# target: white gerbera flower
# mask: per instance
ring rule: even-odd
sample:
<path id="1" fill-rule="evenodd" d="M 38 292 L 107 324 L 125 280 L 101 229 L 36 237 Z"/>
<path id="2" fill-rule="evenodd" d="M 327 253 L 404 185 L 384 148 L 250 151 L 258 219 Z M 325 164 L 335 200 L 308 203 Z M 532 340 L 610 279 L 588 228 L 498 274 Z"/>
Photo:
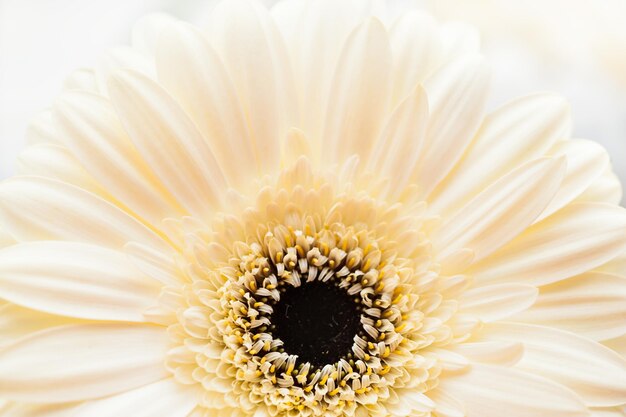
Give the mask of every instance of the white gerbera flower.
<path id="1" fill-rule="evenodd" d="M 472 31 L 461 26 L 439 25 L 415 10 L 388 24 L 383 13 L 364 1 L 287 1 L 268 11 L 258 4 L 229 0 L 216 7 L 205 31 L 159 16 L 142 21 L 134 33 L 133 48 L 115 50 L 94 70 L 74 74 L 58 102 L 31 130 L 32 144 L 21 157 L 22 175 L 0 184 L 0 219 L 5 230 L 0 255 L 0 395 L 5 401 L 0 417 L 206 417 L 331 416 L 542 417 L 622 416 L 626 397 L 626 362 L 620 352 L 626 343 L 626 210 L 616 205 L 622 194 L 603 149 L 589 141 L 569 139 L 569 109 L 562 99 L 545 93 L 521 98 L 484 117 L 483 112 L 489 78 Z"/>

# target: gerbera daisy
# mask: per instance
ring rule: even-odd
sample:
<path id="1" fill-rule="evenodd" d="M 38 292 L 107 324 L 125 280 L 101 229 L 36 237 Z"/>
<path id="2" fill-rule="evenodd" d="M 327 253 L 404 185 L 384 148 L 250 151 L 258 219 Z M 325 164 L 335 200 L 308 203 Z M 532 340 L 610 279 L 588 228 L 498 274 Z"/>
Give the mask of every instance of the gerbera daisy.
<path id="1" fill-rule="evenodd" d="M 133 34 L 133 47 L 114 50 L 94 70 L 77 71 L 54 107 L 32 126 L 31 145 L 21 157 L 21 174 L 0 184 L 0 220 L 4 229 L 0 254 L 0 395 L 4 400 L 1 417 L 261 417 L 280 416 L 593 417 L 622 416 L 626 397 L 626 362 L 622 355 L 626 338 L 626 211 L 617 205 L 622 193 L 604 150 L 590 141 L 570 139 L 568 106 L 561 98 L 544 93 L 520 98 L 487 115 L 483 114 L 489 79 L 474 32 L 461 25 L 441 25 L 414 10 L 391 22 L 373 3 L 360 1 L 286 1 L 269 11 L 255 2 L 228 0 L 217 6 L 203 30 L 159 15 L 141 21 Z"/>

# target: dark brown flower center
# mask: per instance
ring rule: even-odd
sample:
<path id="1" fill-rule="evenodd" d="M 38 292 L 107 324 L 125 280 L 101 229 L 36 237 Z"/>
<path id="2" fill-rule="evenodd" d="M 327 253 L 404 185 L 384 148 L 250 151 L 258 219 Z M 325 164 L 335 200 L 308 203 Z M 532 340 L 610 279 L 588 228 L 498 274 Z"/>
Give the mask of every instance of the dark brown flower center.
<path id="1" fill-rule="evenodd" d="M 308 362 L 315 367 L 319 367 L 329 364 L 336 363 L 339 359 L 351 356 L 351 348 L 354 343 L 354 338 L 362 328 L 360 321 L 361 312 L 358 303 L 345 290 L 334 285 L 334 281 L 324 282 L 314 281 L 298 287 L 287 286 L 285 292 L 281 294 L 280 299 L 274 306 L 271 322 L 274 327 L 273 334 L 284 343 L 284 350 L 289 354 L 299 356 L 299 362 Z"/>

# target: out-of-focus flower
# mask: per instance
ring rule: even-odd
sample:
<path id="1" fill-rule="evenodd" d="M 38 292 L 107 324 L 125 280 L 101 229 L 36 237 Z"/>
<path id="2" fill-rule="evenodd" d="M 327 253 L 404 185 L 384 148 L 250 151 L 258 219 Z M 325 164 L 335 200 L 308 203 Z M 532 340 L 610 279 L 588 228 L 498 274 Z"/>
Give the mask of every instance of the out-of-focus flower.
<path id="1" fill-rule="evenodd" d="M 0 254 L 1 339 L 0 394 L 6 402 L 0 416 L 89 417 L 317 416 L 568 417 L 619 415 L 626 400 L 626 361 L 618 352 L 625 336 L 626 279 L 623 268 L 626 245 L 626 210 L 616 205 L 622 193 L 603 148 L 589 141 L 570 139 L 570 119 L 566 101 L 545 93 L 517 99 L 485 116 L 489 76 L 474 32 L 463 25 L 441 25 L 417 11 L 409 11 L 393 22 L 379 18 L 383 12 L 363 1 L 287 1 L 268 11 L 257 3 L 227 0 L 215 9 L 204 31 L 160 15 L 142 21 L 134 31 L 133 46 L 112 51 L 98 68 L 74 73 L 59 101 L 34 124 L 29 134 L 31 145 L 20 158 L 20 175 L 0 184 L 0 220 L 4 229 Z"/>

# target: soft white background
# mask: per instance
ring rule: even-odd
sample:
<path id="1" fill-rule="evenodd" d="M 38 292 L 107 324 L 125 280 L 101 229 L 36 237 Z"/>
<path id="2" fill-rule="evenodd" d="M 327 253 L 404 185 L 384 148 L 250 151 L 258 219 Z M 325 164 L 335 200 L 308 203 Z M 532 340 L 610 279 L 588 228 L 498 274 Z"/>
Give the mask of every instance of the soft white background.
<path id="1" fill-rule="evenodd" d="M 492 108 L 518 95 L 540 90 L 558 91 L 572 102 L 575 121 L 575 136 L 597 140 L 608 149 L 619 177 L 626 183 L 626 0 L 400 0 L 390 4 L 397 13 L 408 5 L 415 4 L 431 12 L 440 20 L 465 20 L 477 26 L 482 33 L 484 50 L 494 69 Z M 15 159 L 23 145 L 24 132 L 29 120 L 53 102 L 61 87 L 64 78 L 75 68 L 92 66 L 106 47 L 127 43 L 132 23 L 145 13 L 164 12 L 195 22 L 215 4 L 212 0 L 0 0 L 0 179 L 11 175 L 15 166 Z"/>

